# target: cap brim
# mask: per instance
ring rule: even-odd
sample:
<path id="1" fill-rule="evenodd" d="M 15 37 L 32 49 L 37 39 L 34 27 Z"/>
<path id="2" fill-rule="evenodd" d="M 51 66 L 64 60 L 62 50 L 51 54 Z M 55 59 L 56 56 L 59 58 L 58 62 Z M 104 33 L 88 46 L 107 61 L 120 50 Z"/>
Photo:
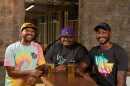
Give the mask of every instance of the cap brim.
<path id="1" fill-rule="evenodd" d="M 97 26 L 93 29 L 96 31 L 98 31 L 100 29 L 111 31 L 111 29 L 106 27 L 101 26 Z"/>

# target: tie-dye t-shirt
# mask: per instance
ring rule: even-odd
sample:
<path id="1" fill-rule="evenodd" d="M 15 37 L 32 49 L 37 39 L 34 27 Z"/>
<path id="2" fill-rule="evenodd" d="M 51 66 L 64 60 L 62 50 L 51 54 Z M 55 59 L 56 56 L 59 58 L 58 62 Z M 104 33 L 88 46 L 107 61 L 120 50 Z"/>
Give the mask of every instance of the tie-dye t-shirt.
<path id="1" fill-rule="evenodd" d="M 37 43 L 33 42 L 32 41 L 30 45 L 26 46 L 27 45 L 23 45 L 19 42 L 15 42 L 17 43 L 14 43 L 8 46 L 6 50 L 5 55 L 4 66 L 9 66 L 14 67 L 18 70 L 22 70 L 20 71 L 26 70 L 30 70 L 34 69 L 39 65 L 45 64 L 45 60 L 43 54 L 43 52 L 41 46 Z M 12 79 L 11 76 L 10 78 L 6 72 L 5 82 L 5 86 L 22 86 L 23 80 L 21 79 Z"/>
<path id="2" fill-rule="evenodd" d="M 93 76 L 95 80 L 96 80 L 99 85 L 100 86 L 116 86 L 117 75 L 117 71 L 119 70 L 124 71 L 126 71 L 128 67 L 128 58 L 127 54 L 124 50 L 124 49 L 119 46 L 120 45 L 113 44 L 112 48 L 105 50 L 101 50 L 100 47 L 101 46 L 99 46 L 92 48 L 90 52 L 91 62 L 93 66 L 93 68 L 92 72 L 94 76 Z"/>

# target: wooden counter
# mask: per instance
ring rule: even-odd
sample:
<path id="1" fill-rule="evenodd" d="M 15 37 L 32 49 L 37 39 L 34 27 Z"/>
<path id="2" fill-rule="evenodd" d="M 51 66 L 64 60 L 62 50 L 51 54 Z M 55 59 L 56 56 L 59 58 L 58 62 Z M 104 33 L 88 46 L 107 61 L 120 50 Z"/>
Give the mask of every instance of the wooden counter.
<path id="1" fill-rule="evenodd" d="M 78 76 L 68 75 L 66 73 L 62 73 L 56 72 L 58 73 L 53 74 L 48 77 L 42 77 L 43 83 L 44 81 L 46 85 L 44 86 L 96 86 L 96 84 L 89 76 L 86 78 L 85 79 Z"/>
<path id="2" fill-rule="evenodd" d="M 95 81 L 88 76 L 85 78 L 79 76 L 75 74 L 75 70 L 73 65 L 69 65 L 67 70 L 63 72 L 56 72 L 51 69 L 53 68 L 50 68 L 48 75 L 44 77 L 42 77 L 42 81 L 44 82 L 44 85 L 37 85 L 35 86 L 44 86 L 45 85 L 46 86 L 96 86 L 96 85 Z"/>

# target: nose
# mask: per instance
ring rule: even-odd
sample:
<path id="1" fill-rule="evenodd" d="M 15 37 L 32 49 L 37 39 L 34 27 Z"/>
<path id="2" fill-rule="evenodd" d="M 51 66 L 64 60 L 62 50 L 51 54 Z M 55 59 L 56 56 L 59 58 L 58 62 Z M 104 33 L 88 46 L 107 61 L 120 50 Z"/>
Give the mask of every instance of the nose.
<path id="1" fill-rule="evenodd" d="M 101 33 L 97 36 L 102 37 L 104 35 Z"/>
<path id="2" fill-rule="evenodd" d="M 64 40 L 68 40 L 68 37 L 64 37 Z"/>

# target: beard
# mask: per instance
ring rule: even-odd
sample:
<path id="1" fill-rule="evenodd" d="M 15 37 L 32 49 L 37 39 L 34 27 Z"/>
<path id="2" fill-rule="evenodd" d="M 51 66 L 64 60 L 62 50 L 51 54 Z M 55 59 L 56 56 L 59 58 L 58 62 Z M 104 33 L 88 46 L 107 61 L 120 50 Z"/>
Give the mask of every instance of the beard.
<path id="1" fill-rule="evenodd" d="M 98 37 L 97 39 L 100 44 L 103 45 L 107 43 L 108 41 L 109 43 L 110 37 Z"/>
<path id="2" fill-rule="evenodd" d="M 70 46 L 74 44 L 74 42 L 72 41 L 63 41 L 63 45 L 66 46 Z"/>

